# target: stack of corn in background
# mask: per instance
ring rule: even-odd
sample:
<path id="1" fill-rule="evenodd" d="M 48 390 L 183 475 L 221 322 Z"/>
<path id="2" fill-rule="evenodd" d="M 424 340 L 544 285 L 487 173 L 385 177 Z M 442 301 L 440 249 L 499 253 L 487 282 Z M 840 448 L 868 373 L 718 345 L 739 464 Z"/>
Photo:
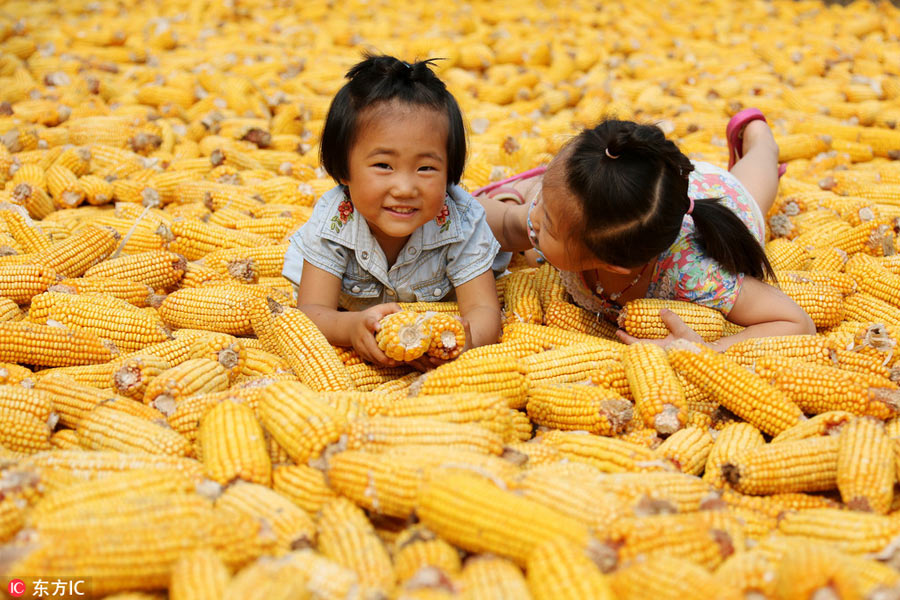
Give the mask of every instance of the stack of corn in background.
<path id="1" fill-rule="evenodd" d="M 900 434 L 897 343 L 900 327 L 900 10 L 887 3 L 749 2 L 372 2 L 202 1 L 108 2 L 7 1 L 0 6 L 0 503 L 0 571 L 10 577 L 89 578 L 97 598 L 654 598 L 896 598 L 900 592 L 900 495 L 894 494 Z M 470 156 L 463 183 L 471 189 L 547 161 L 572 134 L 605 114 L 658 123 L 691 157 L 725 165 L 724 123 L 742 107 L 760 107 L 771 122 L 788 168 L 769 219 L 768 251 L 783 289 L 812 314 L 818 336 L 751 340 L 719 356 L 687 343 L 668 350 L 612 342 L 612 330 L 569 302 L 553 270 L 517 263 L 497 285 L 507 318 L 501 343 L 468 352 L 428 374 L 365 365 L 352 351 L 332 348 L 295 308 L 281 270 L 287 238 L 308 218 L 316 198 L 334 184 L 317 168 L 318 135 L 331 98 L 365 48 L 411 58 L 444 57 L 436 66 L 464 109 L 470 129 Z M 638 337 L 661 336 L 657 303 L 635 302 L 620 323 Z M 717 313 L 681 306 L 678 312 L 709 340 L 734 330 Z M 453 303 L 406 306 L 407 310 L 455 311 Z"/>

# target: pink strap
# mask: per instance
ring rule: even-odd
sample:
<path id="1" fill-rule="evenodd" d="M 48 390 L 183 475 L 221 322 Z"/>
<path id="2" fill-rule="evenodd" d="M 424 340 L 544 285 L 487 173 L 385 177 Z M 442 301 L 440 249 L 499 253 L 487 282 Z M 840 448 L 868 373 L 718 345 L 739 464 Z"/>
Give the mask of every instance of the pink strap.
<path id="1" fill-rule="evenodd" d="M 546 172 L 547 168 L 546 166 L 539 166 L 499 181 L 497 181 L 477 189 L 471 192 L 474 197 L 482 193 L 488 192 L 504 185 L 521 179 L 525 179 L 541 175 Z"/>

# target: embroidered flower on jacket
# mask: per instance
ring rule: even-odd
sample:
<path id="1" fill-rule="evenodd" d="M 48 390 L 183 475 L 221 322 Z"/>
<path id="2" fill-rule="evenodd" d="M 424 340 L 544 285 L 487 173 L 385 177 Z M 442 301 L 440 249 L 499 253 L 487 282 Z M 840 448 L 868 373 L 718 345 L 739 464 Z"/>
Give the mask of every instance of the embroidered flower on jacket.
<path id="1" fill-rule="evenodd" d="M 352 203 L 348 200 L 343 200 L 338 206 L 338 214 L 331 217 L 330 229 L 339 233 L 343 225 L 353 218 L 353 213 L 354 211 Z"/>
<path id="2" fill-rule="evenodd" d="M 449 228 L 450 222 L 448 218 L 449 214 L 449 208 L 446 203 L 442 207 L 441 211 L 437 217 L 435 217 L 435 222 L 440 228 L 440 232 L 445 232 Z"/>

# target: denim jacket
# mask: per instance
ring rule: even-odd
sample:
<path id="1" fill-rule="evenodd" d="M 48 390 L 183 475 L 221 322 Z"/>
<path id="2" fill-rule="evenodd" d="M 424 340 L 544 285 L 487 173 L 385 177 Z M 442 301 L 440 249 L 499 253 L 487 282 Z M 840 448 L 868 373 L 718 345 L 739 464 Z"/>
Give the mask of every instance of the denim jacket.
<path id="1" fill-rule="evenodd" d="M 339 306 L 349 310 L 361 310 L 380 303 L 451 300 L 455 298 L 454 288 L 493 268 L 497 275 L 504 270 L 512 255 L 499 252 L 499 245 L 488 226 L 483 208 L 470 194 L 458 186 L 452 186 L 448 191 L 441 214 L 412 233 L 392 266 L 388 268 L 386 256 L 371 232 L 365 219 L 355 212 L 343 186 L 339 185 L 324 194 L 315 205 L 312 216 L 291 238 L 285 258 L 282 274 L 296 285 L 300 280 L 304 261 L 341 278 Z"/>

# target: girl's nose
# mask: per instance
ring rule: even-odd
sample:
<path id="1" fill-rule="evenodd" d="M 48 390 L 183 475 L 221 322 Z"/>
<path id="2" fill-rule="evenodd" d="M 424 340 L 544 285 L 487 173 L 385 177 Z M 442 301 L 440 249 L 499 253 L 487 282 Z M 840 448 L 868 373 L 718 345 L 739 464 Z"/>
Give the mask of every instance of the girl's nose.
<path id="1" fill-rule="evenodd" d="M 397 174 L 392 183 L 391 194 L 396 197 L 409 197 L 415 195 L 416 187 L 412 178 L 401 174 Z"/>

